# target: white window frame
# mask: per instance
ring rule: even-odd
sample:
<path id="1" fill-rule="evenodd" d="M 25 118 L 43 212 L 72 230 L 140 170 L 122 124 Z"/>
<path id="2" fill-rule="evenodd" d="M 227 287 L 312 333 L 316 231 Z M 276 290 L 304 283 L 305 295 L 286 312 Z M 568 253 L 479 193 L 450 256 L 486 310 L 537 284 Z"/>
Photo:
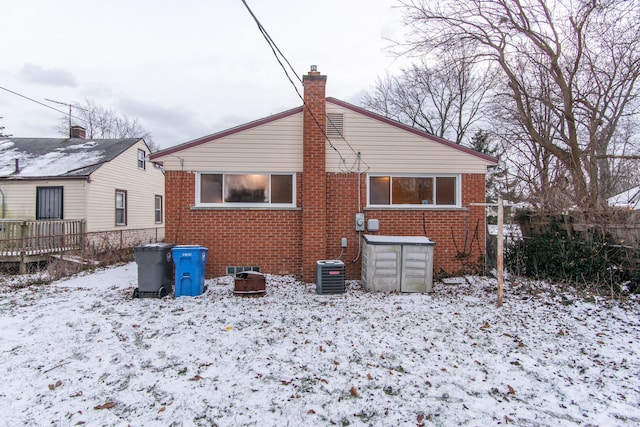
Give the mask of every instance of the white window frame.
<path id="1" fill-rule="evenodd" d="M 367 174 L 367 207 L 373 208 L 396 209 L 435 209 L 458 208 L 462 207 L 461 199 L 462 193 L 461 174 L 403 174 L 383 173 Z M 370 195 L 371 185 L 370 181 L 372 177 L 388 177 L 395 178 L 393 177 L 406 178 L 436 178 L 440 177 L 451 178 L 456 178 L 455 191 L 455 203 L 451 205 L 437 204 L 392 204 L 371 204 L 370 199 Z M 437 187 L 434 182 L 434 200 L 436 200 L 436 196 L 435 192 Z M 392 185 L 390 190 L 391 192 L 390 197 L 393 202 Z"/>
<path id="2" fill-rule="evenodd" d="M 212 207 L 235 208 L 287 208 L 296 207 L 296 173 L 272 172 L 196 172 L 195 207 Z M 268 196 L 270 201 L 271 195 L 271 175 L 284 175 L 291 176 L 292 180 L 292 203 L 273 203 L 269 202 L 261 203 L 242 203 L 238 202 L 230 203 L 226 202 L 216 203 L 205 203 L 201 202 L 201 175 L 222 175 L 222 194 L 224 199 L 225 187 L 225 175 L 266 175 L 269 177 L 268 182 Z"/>
<path id="3" fill-rule="evenodd" d="M 127 210 L 128 198 L 127 191 L 125 190 L 115 189 L 115 226 L 126 226 L 128 222 L 128 217 L 127 219 L 128 214 Z M 118 222 L 118 211 L 123 209 L 124 216 L 124 222 Z M 122 194 L 123 198 L 124 206 L 122 207 L 118 207 L 118 194 Z"/>
<path id="4" fill-rule="evenodd" d="M 155 195 L 154 198 L 154 219 L 156 224 L 162 224 L 163 222 L 164 217 L 163 216 L 164 212 L 163 205 L 163 196 L 161 195 Z M 159 209 L 157 205 L 159 199 L 160 203 Z M 158 214 L 159 213 L 160 218 L 158 221 Z"/>
<path id="5" fill-rule="evenodd" d="M 138 149 L 137 154 L 137 163 L 138 169 L 145 170 L 146 170 L 146 153 L 143 149 Z"/>

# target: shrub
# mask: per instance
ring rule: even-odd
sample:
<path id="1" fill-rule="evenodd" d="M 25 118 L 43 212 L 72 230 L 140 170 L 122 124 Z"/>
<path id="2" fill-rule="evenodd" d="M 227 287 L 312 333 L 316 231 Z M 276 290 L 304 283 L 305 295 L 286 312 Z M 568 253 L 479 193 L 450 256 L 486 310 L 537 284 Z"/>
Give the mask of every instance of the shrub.
<path id="1" fill-rule="evenodd" d="M 545 279 L 585 285 L 594 285 L 618 292 L 625 290 L 632 292 L 638 292 L 639 273 L 627 267 L 628 264 L 625 259 L 628 255 L 627 250 L 622 250 L 619 246 L 597 241 L 587 241 L 575 237 L 571 238 L 560 232 L 546 235 L 541 235 L 524 239 L 507 248 L 505 255 L 506 266 L 512 273 L 538 279 Z"/>

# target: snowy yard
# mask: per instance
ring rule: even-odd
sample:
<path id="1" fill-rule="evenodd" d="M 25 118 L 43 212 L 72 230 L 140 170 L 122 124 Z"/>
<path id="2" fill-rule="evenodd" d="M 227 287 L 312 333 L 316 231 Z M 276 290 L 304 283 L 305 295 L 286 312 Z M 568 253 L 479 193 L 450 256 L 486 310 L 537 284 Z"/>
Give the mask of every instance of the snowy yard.
<path id="1" fill-rule="evenodd" d="M 569 425 L 631 426 L 640 424 L 640 299 L 632 299 L 627 307 L 599 300 L 586 302 L 556 293 L 552 286 L 506 286 L 504 307 L 495 308 L 495 281 L 474 277 L 455 285 L 436 283 L 432 295 L 365 293 L 355 281 L 343 295 L 316 295 L 314 285 L 296 283 L 292 278 L 268 276 L 266 296 L 251 298 L 234 296 L 231 277 L 207 280 L 208 289 L 204 296 L 160 299 L 131 299 L 132 291 L 137 285 L 137 265 L 133 263 L 46 285 L 19 288 L 11 283 L 0 284 L 0 411 L 3 425 L 51 425 L 276 426 L 349 425 L 353 426 L 490 425 L 550 426 Z"/>

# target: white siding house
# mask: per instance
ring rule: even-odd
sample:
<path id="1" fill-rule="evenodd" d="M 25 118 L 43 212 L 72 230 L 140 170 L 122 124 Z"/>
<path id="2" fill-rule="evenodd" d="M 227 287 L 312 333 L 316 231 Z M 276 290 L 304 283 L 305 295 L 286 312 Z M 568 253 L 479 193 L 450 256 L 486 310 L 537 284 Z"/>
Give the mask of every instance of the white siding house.
<path id="1" fill-rule="evenodd" d="M 0 139 L 0 220 L 84 220 L 84 230 L 88 232 L 127 230 L 147 230 L 162 239 L 164 235 L 164 175 L 162 169 L 147 160 L 151 151 L 144 140 L 138 138 L 93 140 L 81 138 L 11 138 Z"/>

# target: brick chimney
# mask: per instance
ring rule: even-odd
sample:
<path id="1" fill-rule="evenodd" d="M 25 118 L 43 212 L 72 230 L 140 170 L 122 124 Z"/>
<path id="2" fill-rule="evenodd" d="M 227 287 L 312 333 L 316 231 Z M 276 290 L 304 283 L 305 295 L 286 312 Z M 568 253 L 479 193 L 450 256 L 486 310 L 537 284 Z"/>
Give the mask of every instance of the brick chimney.
<path id="1" fill-rule="evenodd" d="M 85 139 L 86 137 L 86 131 L 84 127 L 76 125 L 70 127 L 70 137 L 73 138 L 78 138 Z"/>
<path id="2" fill-rule="evenodd" d="M 327 226 L 326 197 L 326 154 L 325 150 L 326 142 L 324 131 L 326 124 L 325 90 L 327 77 L 319 73 L 313 64 L 308 74 L 303 76 L 304 95 L 303 116 L 303 159 L 302 194 L 303 240 L 302 244 L 303 256 L 303 280 L 307 282 L 315 282 L 316 266 L 316 261 L 326 259 Z"/>

